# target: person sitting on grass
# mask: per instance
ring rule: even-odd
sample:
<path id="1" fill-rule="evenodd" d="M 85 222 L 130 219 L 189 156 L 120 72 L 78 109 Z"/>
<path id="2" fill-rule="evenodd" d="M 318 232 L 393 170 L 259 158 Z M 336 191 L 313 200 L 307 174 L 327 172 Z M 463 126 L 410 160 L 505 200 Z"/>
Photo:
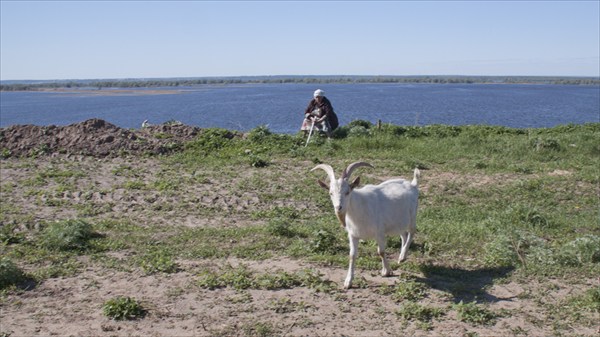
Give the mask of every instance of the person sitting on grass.
<path id="1" fill-rule="evenodd" d="M 304 118 L 301 129 L 306 137 L 308 135 L 314 122 L 313 132 L 316 130 L 325 133 L 329 139 L 332 137 L 332 128 L 329 122 L 329 118 L 333 112 L 333 108 L 330 101 L 324 96 L 324 90 L 318 89 L 314 92 L 313 97 L 304 113 Z"/>

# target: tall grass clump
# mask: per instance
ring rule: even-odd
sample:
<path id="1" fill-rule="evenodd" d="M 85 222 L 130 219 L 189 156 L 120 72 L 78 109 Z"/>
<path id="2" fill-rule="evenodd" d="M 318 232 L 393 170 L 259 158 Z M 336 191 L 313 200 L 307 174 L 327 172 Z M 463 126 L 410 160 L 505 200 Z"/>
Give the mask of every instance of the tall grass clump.
<path id="1" fill-rule="evenodd" d="M 61 251 L 76 250 L 82 250 L 87 248 L 88 244 L 94 233 L 91 224 L 82 220 L 73 220 L 59 221 L 51 224 L 42 231 L 40 240 L 41 246 L 48 249 Z"/>
<path id="2" fill-rule="evenodd" d="M 579 267 L 588 265 L 597 268 L 600 261 L 600 237 L 596 235 L 587 235 L 573 239 L 561 245 L 523 230 L 516 230 L 511 232 L 498 234 L 495 239 L 485 245 L 484 249 L 485 253 L 484 261 L 486 265 L 496 267 L 523 267 L 534 272 L 539 271 L 545 273 L 560 273 L 564 267 Z"/>
<path id="3" fill-rule="evenodd" d="M 1 290 L 13 285 L 17 285 L 22 282 L 26 280 L 26 276 L 24 272 L 19 268 L 15 265 L 13 261 L 3 256 L 0 260 L 0 290 Z"/>

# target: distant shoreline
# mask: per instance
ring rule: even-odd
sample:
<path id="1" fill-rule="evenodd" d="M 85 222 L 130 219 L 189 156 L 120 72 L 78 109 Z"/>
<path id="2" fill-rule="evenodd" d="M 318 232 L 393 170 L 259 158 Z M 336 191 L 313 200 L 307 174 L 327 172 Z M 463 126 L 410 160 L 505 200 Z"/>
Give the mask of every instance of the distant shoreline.
<path id="1" fill-rule="evenodd" d="M 409 84 L 416 83 L 433 84 L 548 84 L 571 85 L 600 85 L 600 77 L 557 77 L 535 76 L 245 76 L 243 77 L 210 77 L 188 78 L 138 79 L 101 79 L 79 80 L 46 80 L 42 81 L 30 80 L 22 80 L 0 81 L 0 91 L 36 91 L 52 89 L 70 89 L 93 88 L 100 90 L 105 88 L 116 89 L 154 88 L 163 87 L 181 87 L 207 85 L 250 84 L 285 84 L 289 83 L 324 84 L 388 83 Z"/>
<path id="2" fill-rule="evenodd" d="M 40 88 L 42 89 L 30 90 L 22 90 L 25 91 L 32 91 L 56 93 L 62 94 L 69 95 L 102 96 L 131 96 L 154 95 L 164 95 L 181 94 L 185 92 L 182 90 L 172 89 L 161 90 L 151 89 L 147 90 L 125 89 L 104 89 L 100 90 L 96 89 L 68 88 Z"/>

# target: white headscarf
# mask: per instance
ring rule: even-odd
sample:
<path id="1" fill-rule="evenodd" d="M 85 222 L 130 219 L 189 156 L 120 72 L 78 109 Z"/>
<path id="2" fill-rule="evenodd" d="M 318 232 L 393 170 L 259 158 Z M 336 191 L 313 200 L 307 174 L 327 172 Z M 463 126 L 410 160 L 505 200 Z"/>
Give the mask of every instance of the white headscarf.
<path id="1" fill-rule="evenodd" d="M 324 96 L 324 94 L 325 94 L 323 90 L 319 89 L 317 89 L 314 93 L 313 95 L 315 98 L 319 96 Z"/>

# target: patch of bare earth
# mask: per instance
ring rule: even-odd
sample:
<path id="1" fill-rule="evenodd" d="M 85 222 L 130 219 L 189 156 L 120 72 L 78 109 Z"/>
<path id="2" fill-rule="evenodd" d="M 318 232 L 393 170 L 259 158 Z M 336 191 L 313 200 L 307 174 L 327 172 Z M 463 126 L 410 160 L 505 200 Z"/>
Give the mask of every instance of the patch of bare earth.
<path id="1" fill-rule="evenodd" d="M 331 293 L 319 293 L 305 287 L 273 291 L 252 289 L 241 292 L 228 288 L 209 290 L 198 287 L 193 267 L 174 274 L 147 275 L 109 270 L 92 266 L 75 277 L 50 279 L 18 296 L 10 296 L 2 305 L 2 332 L 17 336 L 80 335 L 107 336 L 201 336 L 254 334 L 256 327 L 269 326 L 276 335 L 358 336 L 417 335 L 462 335 L 468 332 L 486 336 L 510 335 L 518 331 L 534 336 L 553 335 L 551 327 L 541 323 L 546 320 L 545 313 L 536 299 L 543 285 L 510 283 L 492 286 L 487 291 L 488 296 L 496 298 L 488 307 L 494 311 L 507 310 L 511 315 L 499 319 L 492 326 L 479 326 L 461 322 L 451 310 L 446 316 L 433 320 L 429 330 L 423 330 L 418 321 L 403 321 L 394 313 L 403 304 L 376 292 L 381 285 L 397 282 L 397 277 L 384 278 L 362 271 L 359 275 L 366 280 L 367 287 Z M 138 299 L 148 311 L 146 317 L 133 321 L 113 321 L 102 314 L 102 302 L 117 296 L 129 296 Z M 279 268 L 293 272 L 308 266 L 299 261 L 280 258 L 262 263 L 238 261 L 210 261 L 210 263 L 249 264 L 252 269 L 265 273 Z M 556 305 L 568 294 L 579 290 L 555 280 L 552 291 L 544 293 L 544 301 Z M 448 306 L 448 294 L 434 289 L 428 297 L 420 301 L 422 305 L 443 308 Z M 319 267 L 323 277 L 339 282 L 344 278 L 345 270 Z M 597 331 L 593 328 L 580 328 L 571 332 L 578 335 L 594 335 Z M 537 295 L 526 298 L 524 293 Z"/>

